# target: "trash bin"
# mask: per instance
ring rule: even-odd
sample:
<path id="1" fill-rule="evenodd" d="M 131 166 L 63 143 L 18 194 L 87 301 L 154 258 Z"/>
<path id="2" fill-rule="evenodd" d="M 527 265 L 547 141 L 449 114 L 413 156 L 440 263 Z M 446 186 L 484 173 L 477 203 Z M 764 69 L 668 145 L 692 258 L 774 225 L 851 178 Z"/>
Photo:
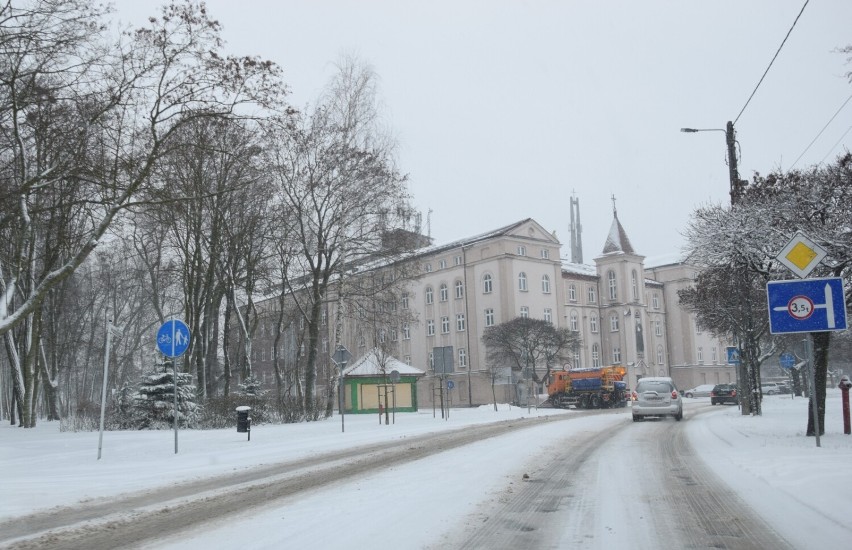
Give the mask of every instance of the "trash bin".
<path id="1" fill-rule="evenodd" d="M 237 416 L 237 433 L 247 433 L 250 441 L 251 422 L 251 418 L 249 415 L 251 408 L 247 406 L 240 406 L 236 408 Z"/>

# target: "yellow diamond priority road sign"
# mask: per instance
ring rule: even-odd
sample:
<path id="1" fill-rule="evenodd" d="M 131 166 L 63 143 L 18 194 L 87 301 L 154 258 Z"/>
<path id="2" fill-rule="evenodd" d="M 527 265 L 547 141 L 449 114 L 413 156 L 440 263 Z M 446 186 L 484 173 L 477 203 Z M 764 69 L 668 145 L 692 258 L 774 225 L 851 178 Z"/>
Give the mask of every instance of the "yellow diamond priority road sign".
<path id="1" fill-rule="evenodd" d="M 802 233 L 798 232 L 779 254 L 776 258 L 783 264 L 801 278 L 805 278 L 822 260 L 827 254 L 825 250 L 815 243 Z"/>

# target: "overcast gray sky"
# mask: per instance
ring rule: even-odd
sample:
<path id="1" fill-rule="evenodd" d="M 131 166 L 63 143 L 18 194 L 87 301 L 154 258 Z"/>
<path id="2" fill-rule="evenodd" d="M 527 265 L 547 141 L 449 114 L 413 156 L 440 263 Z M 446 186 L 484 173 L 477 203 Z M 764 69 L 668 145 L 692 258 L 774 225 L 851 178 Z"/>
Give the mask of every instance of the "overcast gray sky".
<path id="1" fill-rule="evenodd" d="M 681 134 L 680 127 L 723 129 L 727 121 L 737 119 L 741 177 L 790 167 L 852 93 L 847 56 L 834 50 L 852 44 L 852 3 L 848 0 L 811 0 L 759 89 L 745 110 L 739 115 L 806 0 L 555 1 L 463 0 L 398 1 L 390 0 L 207 0 L 208 12 L 222 23 L 229 50 L 236 54 L 256 54 L 280 64 L 292 92 L 291 103 L 298 108 L 314 102 L 342 54 L 355 54 L 378 73 L 384 113 L 400 144 L 400 169 L 409 174 L 415 206 L 425 215 L 431 208 L 431 233 L 438 244 L 475 235 L 531 216 L 568 244 L 570 195 L 580 199 L 585 263 L 590 263 L 602 250 L 612 218 L 611 194 L 616 196 L 618 215 L 637 252 L 652 259 L 678 251 L 684 242 L 681 234 L 695 206 L 730 200 L 724 133 Z M 797 164 L 798 168 L 833 159 L 852 143 L 851 100 Z M 117 0 L 119 18 L 138 25 L 162 3 L 154 0 Z"/>

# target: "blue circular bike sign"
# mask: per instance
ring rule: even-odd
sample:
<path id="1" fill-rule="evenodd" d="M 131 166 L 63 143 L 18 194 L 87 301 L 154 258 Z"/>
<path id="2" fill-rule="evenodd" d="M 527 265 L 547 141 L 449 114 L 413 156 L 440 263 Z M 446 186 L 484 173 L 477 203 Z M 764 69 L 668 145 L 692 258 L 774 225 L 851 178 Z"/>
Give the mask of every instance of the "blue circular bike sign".
<path id="1" fill-rule="evenodd" d="M 186 324 L 180 320 L 170 320 L 162 324 L 157 333 L 157 345 L 160 351 L 167 357 L 178 357 L 185 353 L 189 346 L 190 342 L 190 332 Z"/>

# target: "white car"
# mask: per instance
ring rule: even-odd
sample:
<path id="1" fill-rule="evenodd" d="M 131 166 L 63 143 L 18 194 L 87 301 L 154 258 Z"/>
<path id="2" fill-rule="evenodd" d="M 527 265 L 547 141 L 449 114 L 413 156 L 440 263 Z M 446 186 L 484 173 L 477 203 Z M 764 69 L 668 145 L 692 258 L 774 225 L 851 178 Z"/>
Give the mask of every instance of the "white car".
<path id="1" fill-rule="evenodd" d="M 683 407 L 681 397 L 670 377 L 647 377 L 639 380 L 635 390 L 631 393 L 632 403 L 632 420 L 636 422 L 651 417 L 665 417 L 670 416 L 679 422 L 683 417 Z"/>
<path id="2" fill-rule="evenodd" d="M 778 383 L 768 383 L 761 386 L 761 392 L 765 395 L 773 395 L 780 394 L 788 392 L 786 385 Z"/>
<path id="3" fill-rule="evenodd" d="M 703 384 L 687 390 L 683 392 L 684 397 L 690 398 L 697 397 L 709 397 L 714 387 L 714 384 Z"/>

